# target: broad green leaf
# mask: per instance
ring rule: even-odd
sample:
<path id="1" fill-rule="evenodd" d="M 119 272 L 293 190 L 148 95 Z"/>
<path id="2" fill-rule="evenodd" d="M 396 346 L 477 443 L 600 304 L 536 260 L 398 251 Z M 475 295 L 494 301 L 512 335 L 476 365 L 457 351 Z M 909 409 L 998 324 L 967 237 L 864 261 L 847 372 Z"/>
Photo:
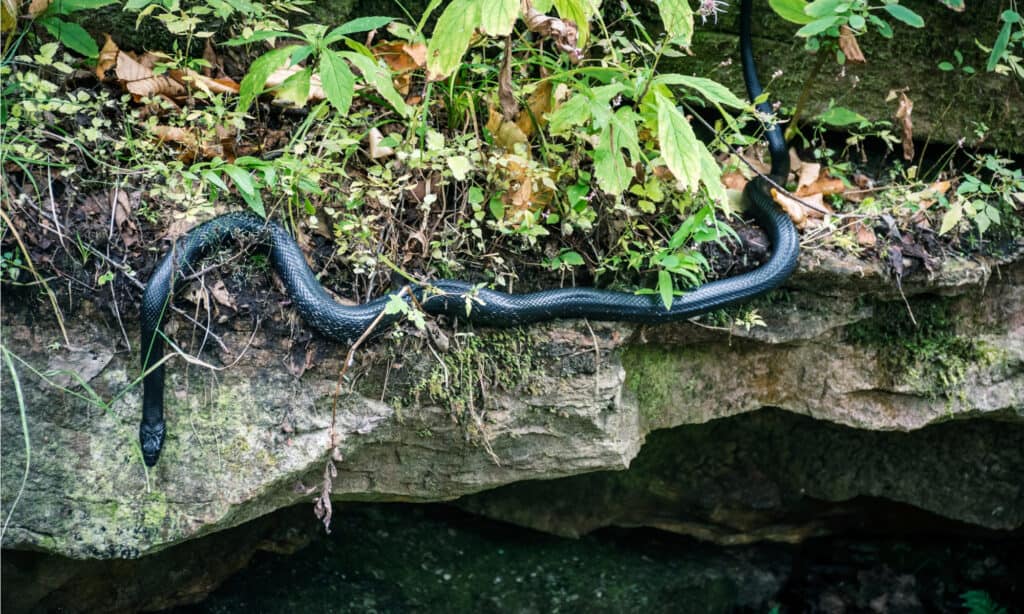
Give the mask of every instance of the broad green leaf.
<path id="1" fill-rule="evenodd" d="M 403 117 L 409 117 L 413 111 L 394 87 L 390 70 L 381 65 L 373 58 L 358 53 L 345 51 L 340 53 L 343 57 L 352 63 L 362 74 L 364 80 L 370 85 Z"/>
<path id="2" fill-rule="evenodd" d="M 99 49 L 96 43 L 83 27 L 75 23 L 66 22 L 55 17 L 46 17 L 38 20 L 48 32 L 64 45 L 70 49 L 88 58 L 98 58 Z"/>
<path id="3" fill-rule="evenodd" d="M 940 3 L 957 12 L 963 12 L 965 8 L 964 0 L 940 0 Z"/>
<path id="4" fill-rule="evenodd" d="M 552 135 L 561 135 L 565 133 L 572 127 L 586 123 L 590 120 L 590 101 L 584 93 L 577 93 L 551 113 L 547 114 L 549 130 Z"/>
<path id="5" fill-rule="evenodd" d="M 804 10 L 807 5 L 806 0 L 769 0 L 770 7 L 780 16 L 784 19 L 793 23 L 801 25 L 810 23 L 814 18 L 806 14 Z"/>
<path id="6" fill-rule="evenodd" d="M 272 30 L 260 30 L 247 37 L 241 37 L 233 38 L 223 43 L 226 46 L 237 46 L 255 43 L 273 38 L 287 38 L 296 39 L 297 37 L 289 32 Z"/>
<path id="7" fill-rule="evenodd" d="M 670 273 L 663 269 L 658 270 L 658 290 L 661 298 L 666 310 L 670 310 L 673 300 L 673 284 Z"/>
<path id="8" fill-rule="evenodd" d="M 806 5 L 804 12 L 809 16 L 815 18 L 820 18 L 828 16 L 835 16 L 840 5 L 846 4 L 848 8 L 849 3 L 848 0 L 815 0 Z"/>
<path id="9" fill-rule="evenodd" d="M 658 136 L 662 155 L 669 169 L 683 188 L 692 191 L 698 188 L 701 172 L 700 145 L 689 123 L 683 115 L 667 97 L 657 95 L 658 117 Z"/>
<path id="10" fill-rule="evenodd" d="M 384 315 L 408 314 L 410 311 L 410 306 L 403 297 L 396 294 L 391 294 L 386 304 L 384 310 Z"/>
<path id="11" fill-rule="evenodd" d="M 655 0 L 666 32 L 670 38 L 682 47 L 690 47 L 694 28 L 694 17 L 688 0 Z"/>
<path id="12" fill-rule="evenodd" d="M 957 226 L 957 224 L 963 219 L 963 211 L 961 202 L 958 199 L 943 216 L 939 232 L 939 236 L 945 234 Z"/>
<path id="13" fill-rule="evenodd" d="M 304 107 L 308 99 L 309 95 L 312 71 L 308 66 L 285 79 L 274 91 L 275 99 L 280 102 L 292 105 L 299 108 Z"/>
<path id="14" fill-rule="evenodd" d="M 245 113 L 253 102 L 262 92 L 268 78 L 275 70 L 282 68 L 290 54 L 299 46 L 292 45 L 269 51 L 255 60 L 251 65 L 240 85 L 238 108 L 239 113 Z"/>
<path id="15" fill-rule="evenodd" d="M 324 44 L 328 45 L 336 42 L 346 35 L 378 29 L 384 27 L 394 20 L 393 18 L 380 16 L 370 16 L 355 19 L 345 23 L 330 31 L 324 38 Z"/>
<path id="16" fill-rule="evenodd" d="M 52 15 L 67 15 L 76 11 L 97 9 L 117 2 L 117 0 L 53 0 L 46 9 L 45 14 Z"/>
<path id="17" fill-rule="evenodd" d="M 1014 24 L 1022 22 L 1024 19 L 1019 13 L 1013 10 L 1005 10 L 1001 15 L 1001 19 L 1006 23 Z"/>
<path id="18" fill-rule="evenodd" d="M 487 34 L 493 36 L 506 36 L 511 33 L 514 24 L 520 12 L 520 0 L 488 0 L 487 6 L 481 12 L 481 29 Z"/>
<path id="19" fill-rule="evenodd" d="M 654 82 L 659 84 L 683 86 L 695 91 L 712 102 L 735 108 L 743 108 L 748 105 L 722 84 L 706 78 L 676 74 L 665 74 L 655 77 Z"/>
<path id="20" fill-rule="evenodd" d="M 5 33 L 14 29 L 16 25 L 20 1 L 16 0 L 0 0 L 0 32 Z"/>
<path id="21" fill-rule="evenodd" d="M 575 266 L 581 266 L 585 264 L 583 257 L 577 251 L 568 251 L 561 254 L 560 259 L 564 264 Z"/>
<path id="22" fill-rule="evenodd" d="M 700 169 L 701 179 L 706 189 L 708 196 L 713 200 L 722 208 L 728 210 L 730 203 L 728 195 L 725 188 L 721 182 L 721 168 L 705 145 L 701 142 L 698 143 L 698 151 L 700 159 Z"/>
<path id="23" fill-rule="evenodd" d="M 472 169 L 472 165 L 468 157 L 463 155 L 455 155 L 447 158 L 447 164 L 452 173 L 453 177 L 458 181 L 464 181 Z"/>
<path id="24" fill-rule="evenodd" d="M 830 16 L 817 19 L 800 28 L 796 33 L 797 36 L 806 37 L 810 37 L 821 33 L 836 25 L 842 19 L 837 16 Z"/>
<path id="25" fill-rule="evenodd" d="M 991 51 L 986 67 L 987 71 L 993 71 L 999 63 L 1008 46 L 1011 30 L 1011 22 L 1005 22 L 998 35 Z"/>
<path id="26" fill-rule="evenodd" d="M 578 34 L 578 44 L 580 48 L 585 47 L 589 37 L 589 20 L 594 14 L 593 6 L 586 0 L 554 0 L 553 4 L 557 10 L 560 18 L 572 20 L 577 26 Z"/>
<path id="27" fill-rule="evenodd" d="M 818 120 L 823 123 L 833 126 L 839 127 L 854 124 L 864 124 L 869 123 L 868 119 L 862 115 L 844 107 L 832 107 L 825 112 L 818 116 Z"/>
<path id="28" fill-rule="evenodd" d="M 627 189 L 634 177 L 634 172 L 623 152 L 613 144 L 612 128 L 609 124 L 599 135 L 598 144 L 593 153 L 594 167 L 594 175 L 601 190 L 610 195 L 618 195 Z"/>
<path id="29" fill-rule="evenodd" d="M 251 176 L 250 172 L 233 164 L 229 164 L 224 167 L 225 173 L 230 177 L 237 188 L 240 194 L 252 210 L 262 217 L 266 217 L 265 210 L 259 193 L 256 189 Z"/>
<path id="30" fill-rule="evenodd" d="M 453 0 L 444 10 L 438 20 L 428 44 L 427 53 L 427 64 L 429 79 L 438 81 L 448 76 L 459 66 L 472 38 L 474 30 L 480 21 L 480 7 L 482 3 L 477 0 Z"/>
<path id="31" fill-rule="evenodd" d="M 850 16 L 848 23 L 849 27 L 856 31 L 860 32 L 864 30 L 866 26 L 866 22 L 865 18 L 861 15 L 856 14 Z"/>
<path id="32" fill-rule="evenodd" d="M 923 27 L 925 23 L 922 17 L 912 10 L 899 4 L 886 4 L 882 6 L 892 17 L 912 27 L 919 28 Z"/>
<path id="33" fill-rule="evenodd" d="M 319 70 L 322 85 L 327 98 L 341 116 L 347 114 L 350 108 L 354 93 L 355 77 L 345 61 L 339 53 L 326 48 L 321 55 Z"/>

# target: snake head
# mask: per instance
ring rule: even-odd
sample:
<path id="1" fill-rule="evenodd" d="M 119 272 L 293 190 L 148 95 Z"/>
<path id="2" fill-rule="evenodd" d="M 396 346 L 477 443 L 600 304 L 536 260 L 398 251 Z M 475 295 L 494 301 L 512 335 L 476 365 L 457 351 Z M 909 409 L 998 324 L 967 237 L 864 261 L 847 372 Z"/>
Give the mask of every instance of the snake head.
<path id="1" fill-rule="evenodd" d="M 141 447 L 145 464 L 150 467 L 155 466 L 164 442 L 165 434 L 165 424 L 163 420 L 153 423 L 141 423 L 139 433 Z"/>

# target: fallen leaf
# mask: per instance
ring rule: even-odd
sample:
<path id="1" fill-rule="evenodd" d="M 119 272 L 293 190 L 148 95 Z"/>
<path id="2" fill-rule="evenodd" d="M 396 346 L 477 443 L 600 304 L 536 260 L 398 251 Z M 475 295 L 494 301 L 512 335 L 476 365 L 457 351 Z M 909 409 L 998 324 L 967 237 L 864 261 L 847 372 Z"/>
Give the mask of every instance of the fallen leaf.
<path id="1" fill-rule="evenodd" d="M 866 63 L 866 59 L 861 50 L 857 41 L 854 31 L 846 25 L 840 26 L 839 46 L 844 55 L 847 62 L 856 63 Z"/>
<path id="2" fill-rule="evenodd" d="M 380 130 L 375 127 L 370 129 L 368 136 L 369 150 L 371 159 L 378 159 L 394 155 L 394 149 L 388 146 L 381 146 L 380 143 L 384 137 Z"/>
<path id="3" fill-rule="evenodd" d="M 304 67 L 296 65 L 287 65 L 276 70 L 269 75 L 264 86 L 267 89 L 276 87 L 280 85 L 291 76 L 305 69 Z M 310 78 L 309 90 L 307 100 L 310 101 L 317 101 L 324 100 L 326 97 L 319 74 L 312 74 Z"/>
<path id="4" fill-rule="evenodd" d="M 776 203 L 780 205 L 798 228 L 801 228 L 805 225 L 807 216 L 805 207 L 796 200 L 790 196 L 781 192 L 772 187 L 771 194 Z"/>
<path id="5" fill-rule="evenodd" d="M 237 305 L 235 299 L 227 289 L 223 281 L 222 280 L 218 280 L 208 287 L 210 293 L 216 302 L 237 312 Z"/>
<path id="6" fill-rule="evenodd" d="M 817 181 L 821 173 L 821 165 L 818 163 L 808 163 L 804 162 L 799 168 L 798 181 L 798 191 L 806 187 Z"/>
<path id="7" fill-rule="evenodd" d="M 547 123 L 546 115 L 552 110 L 552 86 L 550 80 L 543 80 L 528 97 L 527 106 L 519 112 L 515 122 L 520 131 L 527 137 L 531 136 L 536 128 L 543 128 Z"/>
<path id="8" fill-rule="evenodd" d="M 914 158 L 913 129 L 912 119 L 913 101 L 907 96 L 905 92 L 899 92 L 899 105 L 895 116 L 902 129 L 902 140 L 903 158 L 909 161 Z"/>
<path id="9" fill-rule="evenodd" d="M 113 356 L 113 348 L 94 346 L 93 347 L 65 350 L 61 349 L 51 354 L 46 368 L 55 373 L 49 377 L 51 382 L 63 388 L 76 388 L 84 382 L 89 382 L 99 374 L 109 363 Z"/>
<path id="10" fill-rule="evenodd" d="M 842 180 L 830 177 L 826 174 L 824 174 L 812 183 L 804 186 L 797 190 L 796 195 L 800 197 L 808 197 L 814 195 L 822 196 L 823 195 L 841 194 L 847 189 Z"/>
<path id="11" fill-rule="evenodd" d="M 154 75 L 153 67 L 160 58 L 152 53 L 137 57 L 130 53 L 120 50 L 108 34 L 100 54 L 96 69 L 97 76 L 102 80 L 107 80 L 112 69 L 115 77 L 137 102 L 142 98 L 162 95 L 173 99 L 186 95 L 186 89 L 182 84 L 167 75 Z"/>
<path id="12" fill-rule="evenodd" d="M 740 171 L 730 171 L 721 175 L 721 183 L 727 188 L 733 190 L 742 191 L 746 186 L 749 181 Z"/>
<path id="13" fill-rule="evenodd" d="M 29 5 L 26 13 L 33 19 L 38 17 L 47 10 L 54 0 L 32 0 Z"/>
<path id="14" fill-rule="evenodd" d="M 874 247 L 877 243 L 877 238 L 873 230 L 861 222 L 857 221 L 853 226 L 857 242 L 861 247 Z"/>

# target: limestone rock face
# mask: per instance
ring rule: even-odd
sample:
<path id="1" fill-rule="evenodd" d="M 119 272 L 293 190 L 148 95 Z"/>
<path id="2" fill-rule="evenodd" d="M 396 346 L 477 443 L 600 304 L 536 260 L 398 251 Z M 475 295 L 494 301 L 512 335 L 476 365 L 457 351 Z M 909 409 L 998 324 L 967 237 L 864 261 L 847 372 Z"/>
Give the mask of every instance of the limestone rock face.
<path id="1" fill-rule="evenodd" d="M 136 443 L 141 397 L 133 321 L 126 322 L 134 351 L 122 351 L 118 324 L 84 306 L 68 319 L 74 352 L 54 345 L 60 335 L 44 310 L 4 309 L 3 345 L 14 354 L 31 452 L 27 482 L 21 415 L 9 368 L 4 368 L 2 418 L 3 515 L 11 512 L 2 547 L 84 558 L 134 558 L 229 528 L 292 504 L 311 501 L 326 487 L 334 500 L 445 501 L 519 482 L 565 478 L 465 500 L 464 506 L 567 535 L 610 524 L 659 526 L 727 542 L 766 538 L 794 540 L 823 529 L 814 512 L 865 496 L 906 503 L 942 516 L 998 530 L 1024 526 L 1020 475 L 1024 473 L 1024 263 L 1020 256 L 946 262 L 940 270 L 903 279 L 905 299 L 879 267 L 810 250 L 788 287 L 728 315 L 661 327 L 561 321 L 520 331 L 447 330 L 444 342 L 385 338 L 360 352 L 339 388 L 338 376 L 346 349 L 272 322 L 258 326 L 238 316 L 206 338 L 179 319 L 171 336 L 216 370 L 176 358 L 168 363 L 167 409 L 168 439 L 158 466 L 145 469 Z M 753 309 L 764 324 L 748 330 L 732 321 Z M 622 473 L 639 454 L 637 470 Z"/>

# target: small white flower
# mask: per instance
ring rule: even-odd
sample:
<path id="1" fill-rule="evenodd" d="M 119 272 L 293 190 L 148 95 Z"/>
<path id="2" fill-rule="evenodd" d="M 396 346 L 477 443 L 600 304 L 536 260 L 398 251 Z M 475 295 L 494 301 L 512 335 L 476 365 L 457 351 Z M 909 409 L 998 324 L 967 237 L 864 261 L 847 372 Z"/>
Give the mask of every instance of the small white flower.
<path id="1" fill-rule="evenodd" d="M 702 24 L 706 23 L 709 17 L 713 18 L 715 23 L 717 23 L 718 14 L 725 11 L 729 4 L 723 0 L 701 0 L 698 12 L 702 19 Z"/>

